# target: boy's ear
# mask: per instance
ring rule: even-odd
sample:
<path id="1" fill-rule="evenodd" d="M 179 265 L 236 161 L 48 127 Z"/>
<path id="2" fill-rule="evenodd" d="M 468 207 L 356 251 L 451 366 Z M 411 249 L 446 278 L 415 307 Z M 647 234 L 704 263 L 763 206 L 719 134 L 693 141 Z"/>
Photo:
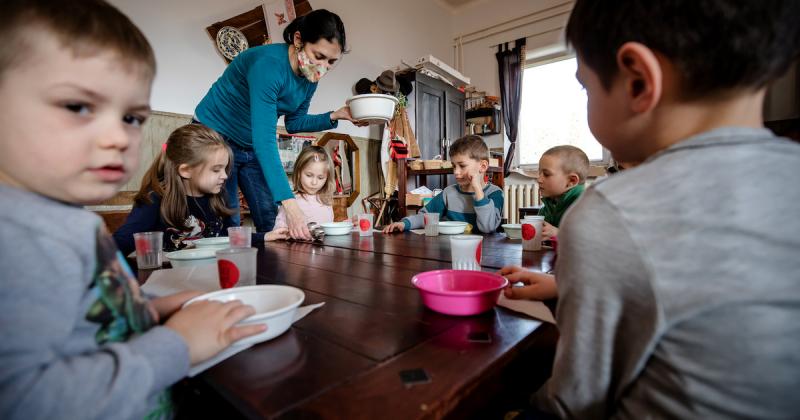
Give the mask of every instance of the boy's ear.
<path id="1" fill-rule="evenodd" d="M 192 177 L 191 169 L 189 165 L 187 164 L 180 164 L 178 168 L 178 172 L 181 177 L 185 179 L 191 179 Z"/>
<path id="2" fill-rule="evenodd" d="M 630 110 L 635 113 L 642 113 L 650 111 L 658 104 L 661 99 L 663 89 L 664 77 L 661 65 L 654 51 L 639 42 L 627 42 L 620 47 L 617 52 L 617 63 L 620 76 L 624 86 Z"/>
<path id="3" fill-rule="evenodd" d="M 575 186 L 579 184 L 580 180 L 580 179 L 579 175 L 573 172 L 573 173 L 568 174 L 568 187 L 570 188 Z"/>
<path id="4" fill-rule="evenodd" d="M 482 159 L 480 162 L 479 169 L 481 173 L 485 173 L 488 171 L 489 165 L 489 161 L 487 160 Z"/>

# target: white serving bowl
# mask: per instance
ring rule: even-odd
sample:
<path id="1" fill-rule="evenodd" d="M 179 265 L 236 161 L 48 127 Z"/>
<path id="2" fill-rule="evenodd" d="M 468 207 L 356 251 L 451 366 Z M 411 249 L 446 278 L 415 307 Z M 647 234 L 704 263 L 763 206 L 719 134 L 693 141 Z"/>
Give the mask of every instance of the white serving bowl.
<path id="1" fill-rule="evenodd" d="M 353 226 L 351 222 L 347 221 L 345 222 L 338 222 L 322 223 L 321 225 L 324 231 L 325 235 L 332 236 L 350 234 Z"/>
<path id="2" fill-rule="evenodd" d="M 209 237 L 207 238 L 203 238 L 193 241 L 194 245 L 198 248 L 214 248 L 218 249 L 227 248 L 230 246 L 230 241 L 228 237 Z"/>
<path id="3" fill-rule="evenodd" d="M 211 264 L 215 263 L 216 259 L 215 253 L 217 249 L 209 248 L 203 248 L 199 249 L 187 249 L 166 253 L 165 255 L 169 260 L 173 268 Z"/>
<path id="4" fill-rule="evenodd" d="M 453 221 L 441 221 L 438 225 L 440 234 L 446 234 L 448 235 L 463 234 L 468 222 Z"/>
<path id="5" fill-rule="evenodd" d="M 378 123 L 387 122 L 393 118 L 395 106 L 399 101 L 395 96 L 382 94 L 364 94 L 352 97 L 345 102 L 350 108 L 351 115 L 355 120 L 375 122 Z"/>
<path id="6" fill-rule="evenodd" d="M 259 334 L 244 338 L 234 343 L 234 345 L 249 345 L 269 340 L 278 336 L 287 331 L 292 324 L 297 310 L 304 300 L 305 296 L 303 291 L 295 287 L 280 285 L 258 285 L 250 286 L 229 288 L 205 294 L 194 298 L 185 303 L 184 307 L 200 300 L 212 300 L 224 302 L 238 300 L 247 305 L 253 306 L 257 313 L 239 322 L 239 325 L 248 324 L 267 324 L 267 330 Z"/>
<path id="7" fill-rule="evenodd" d="M 503 224 L 502 227 L 508 238 L 513 240 L 522 239 L 521 230 L 521 224 Z"/>

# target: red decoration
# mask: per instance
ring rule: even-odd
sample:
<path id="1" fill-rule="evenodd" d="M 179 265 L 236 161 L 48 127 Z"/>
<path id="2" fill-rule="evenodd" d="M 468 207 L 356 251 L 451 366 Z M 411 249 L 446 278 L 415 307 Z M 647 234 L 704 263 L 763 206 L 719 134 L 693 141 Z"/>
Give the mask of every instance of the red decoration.
<path id="1" fill-rule="evenodd" d="M 219 260 L 218 263 L 219 280 L 221 288 L 225 289 L 235 286 L 238 282 L 240 275 L 239 270 L 233 262 L 226 260 Z"/>
<path id="2" fill-rule="evenodd" d="M 481 261 L 482 249 L 482 243 L 479 243 L 476 249 L 476 261 L 477 261 L 479 265 Z"/>
<path id="3" fill-rule="evenodd" d="M 535 237 L 536 233 L 536 230 L 534 226 L 530 224 L 523 224 L 522 227 L 522 235 L 524 240 L 531 240 Z"/>
<path id="4" fill-rule="evenodd" d="M 359 221 L 359 223 L 360 229 L 363 231 L 368 231 L 370 228 L 370 224 L 369 220 L 365 219 L 363 219 Z"/>

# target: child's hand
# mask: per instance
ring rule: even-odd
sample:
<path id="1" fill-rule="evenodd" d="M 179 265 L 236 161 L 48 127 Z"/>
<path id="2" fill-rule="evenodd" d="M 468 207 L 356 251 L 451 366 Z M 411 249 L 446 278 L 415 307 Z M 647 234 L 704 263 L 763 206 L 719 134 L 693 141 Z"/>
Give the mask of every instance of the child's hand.
<path id="1" fill-rule="evenodd" d="M 184 339 L 189 349 L 190 359 L 192 365 L 210 358 L 224 349 L 237 340 L 266 331 L 265 324 L 234 326 L 238 322 L 254 314 L 256 310 L 251 306 L 245 305 L 240 301 L 223 302 L 206 300 L 193 303 L 175 313 L 167 322 L 165 326 L 174 330 Z"/>
<path id="2" fill-rule="evenodd" d="M 475 195 L 474 198 L 476 200 L 481 200 L 484 198 L 483 189 L 483 183 L 484 175 L 477 170 L 474 172 L 469 174 L 470 184 L 471 188 Z"/>
<path id="3" fill-rule="evenodd" d="M 549 274 L 538 272 L 529 271 L 517 266 L 508 266 L 503 268 L 497 273 L 506 277 L 511 284 L 504 291 L 505 296 L 510 299 L 519 299 L 542 300 L 552 299 L 557 297 L 557 291 L 555 277 Z M 525 285 L 521 287 L 514 287 L 513 284 L 521 281 Z"/>
<path id="4" fill-rule="evenodd" d="M 559 229 L 550 224 L 546 222 L 544 222 L 544 226 L 542 230 L 542 240 L 550 240 L 554 237 L 558 235 L 558 233 Z"/>
<path id="5" fill-rule="evenodd" d="M 265 242 L 281 240 L 285 240 L 289 238 L 289 230 L 285 227 L 280 227 L 282 228 L 277 228 L 272 231 L 265 234 L 264 240 Z"/>
<path id="6" fill-rule="evenodd" d="M 167 319 L 180 309 L 184 303 L 193 298 L 202 294 L 202 292 L 196 291 L 185 291 L 162 297 L 156 298 L 151 300 L 151 304 L 157 313 L 159 322 Z"/>
<path id="7" fill-rule="evenodd" d="M 402 222 L 395 222 L 385 227 L 384 226 L 383 233 L 386 234 L 394 232 L 392 231 L 403 232 L 405 228 L 405 224 Z"/>

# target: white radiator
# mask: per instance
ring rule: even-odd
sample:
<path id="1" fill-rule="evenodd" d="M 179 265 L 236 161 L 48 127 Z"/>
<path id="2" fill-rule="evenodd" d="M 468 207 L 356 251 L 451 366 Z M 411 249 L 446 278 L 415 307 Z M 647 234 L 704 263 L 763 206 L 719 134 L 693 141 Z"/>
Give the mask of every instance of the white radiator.
<path id="1" fill-rule="evenodd" d="M 537 205 L 539 201 L 538 194 L 538 185 L 533 182 L 528 184 L 521 184 L 505 185 L 503 189 L 504 195 L 503 217 L 507 220 L 507 223 L 519 223 L 519 208 Z"/>

